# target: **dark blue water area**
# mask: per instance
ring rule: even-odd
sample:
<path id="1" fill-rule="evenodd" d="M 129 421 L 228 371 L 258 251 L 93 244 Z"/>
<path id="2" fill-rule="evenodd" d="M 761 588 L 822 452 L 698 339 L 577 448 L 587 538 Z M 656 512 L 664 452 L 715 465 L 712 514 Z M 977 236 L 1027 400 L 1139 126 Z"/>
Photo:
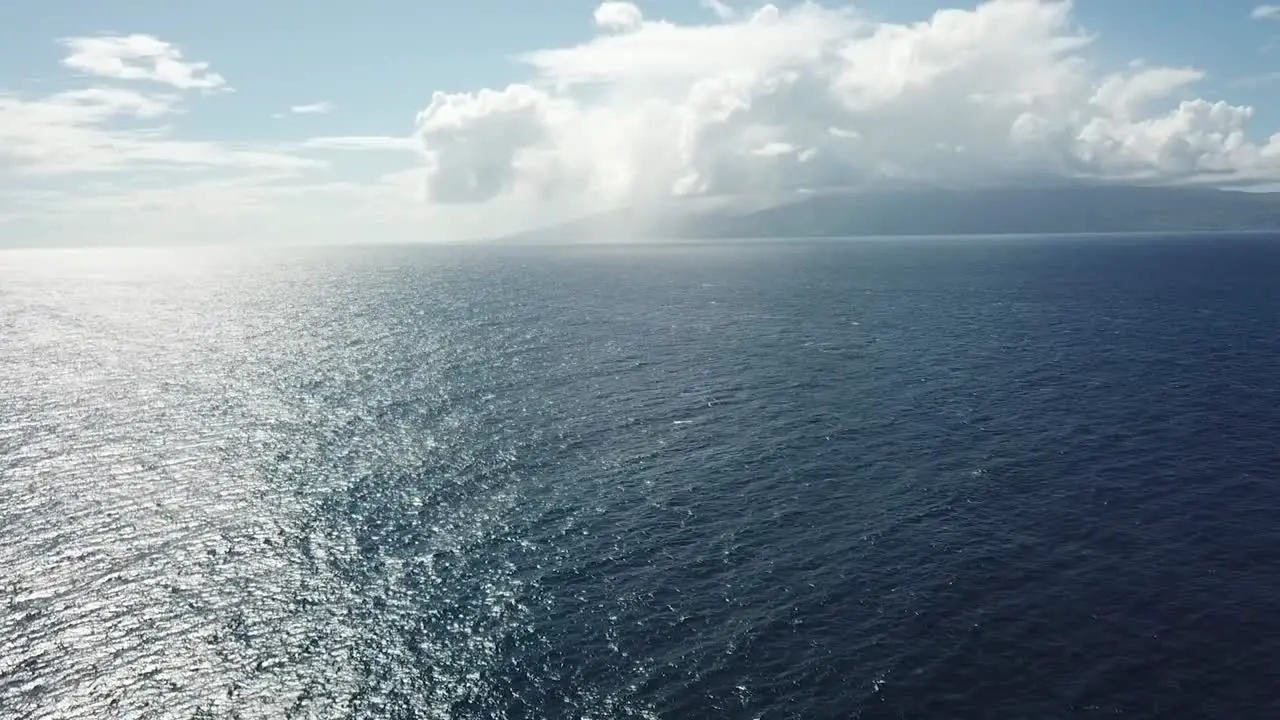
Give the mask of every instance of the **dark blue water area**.
<path id="1" fill-rule="evenodd" d="M 13 717 L 376 717 L 399 718 L 1276 718 L 1280 703 L 1280 238 L 1247 236 L 987 238 L 509 247 L 501 246 L 230 251 L 192 262 L 177 250 L 8 255 L 0 264 L 7 418 L 0 423 L 0 557 L 10 576 L 0 617 L 0 705 Z"/>

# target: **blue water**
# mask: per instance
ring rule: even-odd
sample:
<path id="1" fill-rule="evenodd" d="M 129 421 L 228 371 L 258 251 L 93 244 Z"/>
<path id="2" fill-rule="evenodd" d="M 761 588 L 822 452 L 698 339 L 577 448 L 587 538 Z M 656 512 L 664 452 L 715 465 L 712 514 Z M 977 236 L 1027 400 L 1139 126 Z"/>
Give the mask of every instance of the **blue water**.
<path id="1" fill-rule="evenodd" d="M 836 241 L 551 247 L 18 251 L 0 254 L 0 713 L 4 718 L 1280 718 L 1280 237 L 1223 236 Z"/>

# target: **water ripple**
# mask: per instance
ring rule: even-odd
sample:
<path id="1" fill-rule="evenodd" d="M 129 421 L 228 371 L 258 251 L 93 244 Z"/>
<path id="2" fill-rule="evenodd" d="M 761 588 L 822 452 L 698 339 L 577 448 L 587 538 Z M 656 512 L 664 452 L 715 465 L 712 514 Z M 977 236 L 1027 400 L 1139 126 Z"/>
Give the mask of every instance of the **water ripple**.
<path id="1" fill-rule="evenodd" d="M 0 714 L 17 718 L 383 718 L 1276 717 L 1272 669 L 1280 658 L 1278 487 L 1280 246 L 1258 237 L 1184 241 L 928 241 L 482 250 L 397 248 L 311 251 L 81 251 L 0 254 L 0 568 Z"/>

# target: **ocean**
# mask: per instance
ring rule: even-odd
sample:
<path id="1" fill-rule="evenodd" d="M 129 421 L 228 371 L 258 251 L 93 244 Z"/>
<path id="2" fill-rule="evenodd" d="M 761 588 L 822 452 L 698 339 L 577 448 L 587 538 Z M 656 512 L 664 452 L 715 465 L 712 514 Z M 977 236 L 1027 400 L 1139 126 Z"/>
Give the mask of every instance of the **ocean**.
<path id="1" fill-rule="evenodd" d="M 1264 235 L 962 238 L 511 246 L 50 250 L 0 252 L 0 718 L 412 718 L 449 719 L 812 718 L 1280 718 L 1280 237 Z"/>

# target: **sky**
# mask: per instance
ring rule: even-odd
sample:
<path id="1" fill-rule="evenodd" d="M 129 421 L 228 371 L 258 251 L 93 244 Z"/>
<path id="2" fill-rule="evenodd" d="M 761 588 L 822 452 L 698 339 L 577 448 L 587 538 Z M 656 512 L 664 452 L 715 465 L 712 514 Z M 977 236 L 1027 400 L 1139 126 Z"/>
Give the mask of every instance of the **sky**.
<path id="1" fill-rule="evenodd" d="M 655 0 L 651 2 L 370 0 L 358 3 L 133 1 L 129 3 L 18 0 L 7 7 L 0 35 L 0 245 L 415 242 L 486 237 L 617 206 L 663 204 L 675 198 L 784 196 L 801 191 L 913 182 L 998 185 L 1038 177 L 1270 189 L 1280 184 L 1280 6 L 1235 0 L 992 0 L 988 2 L 905 0 L 745 3 L 734 0 Z"/>

